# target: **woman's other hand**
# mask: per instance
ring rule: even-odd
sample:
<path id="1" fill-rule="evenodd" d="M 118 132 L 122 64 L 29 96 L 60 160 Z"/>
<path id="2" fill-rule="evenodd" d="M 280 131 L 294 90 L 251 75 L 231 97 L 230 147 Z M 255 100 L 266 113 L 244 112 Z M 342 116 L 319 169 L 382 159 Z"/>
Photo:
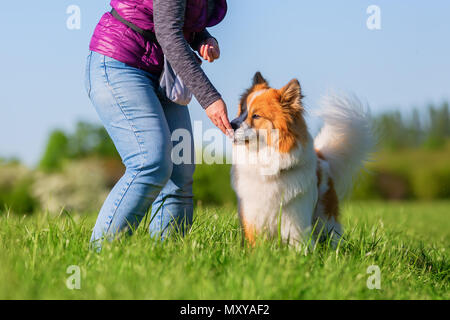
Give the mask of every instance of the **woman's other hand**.
<path id="1" fill-rule="evenodd" d="M 216 60 L 220 58 L 220 50 L 218 42 L 213 38 L 208 38 L 210 39 L 205 40 L 199 49 L 199 53 L 203 59 L 204 59 L 210 62 L 214 62 Z"/>
<path id="2" fill-rule="evenodd" d="M 227 107 L 225 103 L 221 98 L 206 108 L 206 113 L 209 118 L 217 128 L 219 128 L 222 132 L 228 136 L 233 136 L 233 130 L 229 121 L 227 111 Z"/>

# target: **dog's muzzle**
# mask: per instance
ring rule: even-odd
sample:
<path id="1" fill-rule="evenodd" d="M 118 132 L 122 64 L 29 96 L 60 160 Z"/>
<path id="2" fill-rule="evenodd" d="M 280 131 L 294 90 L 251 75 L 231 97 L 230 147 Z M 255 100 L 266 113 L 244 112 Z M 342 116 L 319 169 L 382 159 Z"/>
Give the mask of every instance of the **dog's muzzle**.
<path id="1" fill-rule="evenodd" d="M 231 123 L 230 123 L 233 130 L 238 130 L 245 121 L 248 115 L 248 112 L 246 111 L 244 111 L 240 116 L 231 121 Z"/>
<path id="2" fill-rule="evenodd" d="M 234 131 L 233 139 L 233 143 L 236 144 L 245 144 L 254 142 L 257 138 L 257 134 L 255 130 L 248 125 L 247 123 L 243 122 L 239 127 L 238 129 Z"/>
<path id="3" fill-rule="evenodd" d="M 248 111 L 243 111 L 240 116 L 231 121 L 231 126 L 234 131 L 233 142 L 234 143 L 236 144 L 241 143 L 245 143 L 246 137 L 246 131 L 248 130 L 248 126 L 245 122 L 246 119 L 248 115 Z"/>

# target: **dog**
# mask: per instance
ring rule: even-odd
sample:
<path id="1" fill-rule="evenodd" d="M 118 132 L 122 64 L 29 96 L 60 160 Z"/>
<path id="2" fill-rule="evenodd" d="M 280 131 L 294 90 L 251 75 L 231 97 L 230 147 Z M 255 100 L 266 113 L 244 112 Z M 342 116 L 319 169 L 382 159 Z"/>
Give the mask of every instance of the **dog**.
<path id="1" fill-rule="evenodd" d="M 245 239 L 254 247 L 258 236 L 265 234 L 272 238 L 281 238 L 283 242 L 292 245 L 299 245 L 323 239 L 332 239 L 334 246 L 340 240 L 343 231 L 340 221 L 339 203 L 351 189 L 353 179 L 363 166 L 369 155 L 374 144 L 369 113 L 358 99 L 335 95 L 324 97 L 321 115 L 324 124 L 319 134 L 313 139 L 306 124 L 302 90 L 298 80 L 294 79 L 281 89 L 272 89 L 259 71 L 254 77 L 252 86 L 242 95 L 237 118 L 230 122 L 234 130 L 233 147 L 233 163 L 231 171 L 232 186 L 237 196 L 239 217 Z"/>

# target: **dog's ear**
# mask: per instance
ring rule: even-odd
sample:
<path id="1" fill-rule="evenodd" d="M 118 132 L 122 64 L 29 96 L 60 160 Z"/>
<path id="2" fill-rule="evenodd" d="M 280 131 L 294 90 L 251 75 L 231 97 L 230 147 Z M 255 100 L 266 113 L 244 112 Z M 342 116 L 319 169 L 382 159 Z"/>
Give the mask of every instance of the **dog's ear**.
<path id="1" fill-rule="evenodd" d="M 259 71 L 257 72 L 256 72 L 253 78 L 253 86 L 260 85 L 260 84 L 264 84 L 268 86 L 268 82 L 267 81 L 262 75 Z"/>
<path id="2" fill-rule="evenodd" d="M 263 88 L 269 88 L 268 81 L 264 78 L 260 72 L 256 72 L 253 78 L 252 86 L 244 92 L 242 96 L 241 97 L 239 105 L 239 110 L 238 115 L 243 113 L 247 108 L 246 101 L 248 97 L 256 88 L 256 86 L 260 86 Z"/>
<path id="3" fill-rule="evenodd" d="M 289 107 L 300 108 L 301 110 L 302 106 L 301 101 L 303 97 L 301 87 L 299 81 L 296 79 L 292 79 L 286 86 L 279 90 L 280 94 L 280 102 L 283 107 Z"/>

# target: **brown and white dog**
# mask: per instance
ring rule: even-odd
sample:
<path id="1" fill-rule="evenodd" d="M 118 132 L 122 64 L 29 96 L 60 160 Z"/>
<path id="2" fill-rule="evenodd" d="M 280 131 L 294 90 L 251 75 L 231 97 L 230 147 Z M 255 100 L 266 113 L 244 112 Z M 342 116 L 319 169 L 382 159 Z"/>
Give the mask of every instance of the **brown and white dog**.
<path id="1" fill-rule="evenodd" d="M 355 98 L 332 96 L 324 97 L 321 115 L 324 125 L 317 137 L 313 139 L 309 132 L 304 116 L 303 98 L 299 81 L 294 79 L 281 89 L 271 88 L 259 72 L 254 77 L 252 87 L 243 95 L 240 103 L 238 117 L 231 122 L 235 132 L 233 146 L 232 184 L 238 198 L 239 216 L 246 239 L 254 246 L 256 237 L 263 234 L 273 237 L 281 236 L 284 242 L 294 245 L 304 243 L 313 235 L 313 242 L 318 236 L 329 235 L 335 244 L 343 233 L 339 220 L 339 202 L 350 190 L 353 178 L 361 168 L 373 146 L 373 142 L 369 118 L 360 101 Z"/>

